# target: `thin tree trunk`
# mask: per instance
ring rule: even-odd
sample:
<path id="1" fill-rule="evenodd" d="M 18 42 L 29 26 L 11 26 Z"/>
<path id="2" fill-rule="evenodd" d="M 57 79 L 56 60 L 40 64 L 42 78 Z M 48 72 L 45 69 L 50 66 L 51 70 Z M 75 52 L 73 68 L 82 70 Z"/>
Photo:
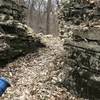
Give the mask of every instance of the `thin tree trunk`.
<path id="1" fill-rule="evenodd" d="M 60 8 L 60 4 L 59 0 L 56 0 L 56 1 L 58 8 Z"/>
<path id="2" fill-rule="evenodd" d="M 50 18 L 51 6 L 51 0 L 48 0 L 47 7 L 47 16 L 46 29 L 46 34 L 50 34 Z"/>

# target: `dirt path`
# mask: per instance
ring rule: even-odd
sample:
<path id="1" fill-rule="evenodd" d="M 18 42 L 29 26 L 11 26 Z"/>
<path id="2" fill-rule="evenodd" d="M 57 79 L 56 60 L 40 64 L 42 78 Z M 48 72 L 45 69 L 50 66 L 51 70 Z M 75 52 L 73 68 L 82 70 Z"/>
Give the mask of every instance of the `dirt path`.
<path id="1" fill-rule="evenodd" d="M 0 69 L 1 71 L 1 75 L 4 76 L 10 81 L 11 85 L 11 86 L 7 91 L 0 99 L 1 100 L 76 100 L 74 97 L 73 98 L 69 92 L 67 92 L 67 89 L 58 87 L 57 83 L 63 81 L 64 74 L 63 67 L 63 58 L 64 54 L 63 43 L 60 39 L 56 37 L 56 38 L 48 36 L 44 36 L 43 38 L 43 42 L 46 44 L 46 48 L 40 48 L 37 52 L 28 54 L 24 57 L 21 57 L 12 63 L 11 63 L 4 69 Z"/>

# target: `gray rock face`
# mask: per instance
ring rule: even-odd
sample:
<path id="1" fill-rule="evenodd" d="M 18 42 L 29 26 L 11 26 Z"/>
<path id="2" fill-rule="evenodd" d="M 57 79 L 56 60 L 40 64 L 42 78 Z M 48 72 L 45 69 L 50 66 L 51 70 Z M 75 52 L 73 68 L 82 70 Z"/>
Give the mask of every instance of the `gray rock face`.
<path id="1" fill-rule="evenodd" d="M 3 20 L 5 21 L 0 21 L 0 66 L 2 66 L 8 63 L 18 57 L 26 54 L 29 52 L 31 52 L 35 51 L 38 47 L 39 43 L 41 45 L 39 41 L 40 40 L 36 38 L 34 33 L 33 32 L 31 28 L 30 28 L 26 25 L 19 22 L 15 20 L 5 20 L 7 21 Z"/>
<path id="2" fill-rule="evenodd" d="M 88 35 L 86 38 L 85 35 L 80 35 L 80 34 L 75 37 L 74 38 L 75 34 L 73 37 L 73 41 L 70 41 L 66 39 L 64 45 L 67 53 L 66 57 L 66 61 L 67 65 L 71 70 L 69 72 L 69 76 L 71 77 L 69 82 L 68 84 L 73 88 L 74 88 L 75 92 L 76 90 L 77 92 L 80 96 L 87 98 L 90 98 L 90 100 L 94 98 L 100 98 L 100 96 L 97 94 L 100 94 L 100 88 L 99 90 L 100 86 L 100 47 L 99 42 L 100 40 L 98 36 L 96 40 L 96 36 L 94 32 L 93 35 L 93 37 L 90 36 L 92 36 L 90 32 L 89 36 L 88 33 L 86 34 Z M 67 76 L 66 81 L 68 81 L 68 77 Z"/>
<path id="3" fill-rule="evenodd" d="M 93 0 L 94 1 L 92 4 L 89 2 L 82 4 L 85 2 L 80 2 L 79 4 L 77 0 L 76 3 L 73 1 L 71 1 L 75 3 L 64 3 L 62 8 L 61 9 L 61 13 L 59 14 L 60 22 L 60 29 L 61 37 L 64 41 L 64 47 L 66 51 L 65 67 L 66 77 L 63 83 L 65 87 L 69 88 L 69 90 L 73 90 L 72 92 L 82 97 L 87 98 L 90 100 L 99 100 L 100 98 L 99 94 L 100 94 L 100 53 L 100 16 L 99 11 L 100 13 L 99 7 L 95 5 L 95 1 Z M 88 1 L 86 0 L 78 0 L 81 1 Z"/>
<path id="4" fill-rule="evenodd" d="M 40 44 L 39 39 L 36 38 L 34 33 L 33 30 L 26 25 L 21 23 L 23 19 L 23 7 L 17 4 L 12 0 L 0 0 L 0 66 L 4 66 L 8 63 L 20 56 L 27 54 L 28 52 L 32 52 L 36 50 L 38 46 L 41 46 L 41 42 Z"/>
<path id="5" fill-rule="evenodd" d="M 24 13 L 25 7 L 23 5 L 19 5 L 13 0 L 0 0 L 0 14 L 6 14 L 7 16 L 11 16 L 16 20 L 20 20 L 18 21 L 23 22 L 25 15 L 24 17 L 25 14 Z"/>
<path id="6" fill-rule="evenodd" d="M 62 6 L 61 12 L 63 16 L 60 16 L 60 18 L 62 18 L 66 21 L 70 21 L 77 25 L 79 25 L 81 22 L 86 21 L 84 22 L 91 20 L 93 20 L 97 18 L 98 19 L 100 19 L 100 9 L 99 11 L 100 7 L 99 9 L 99 3 L 98 5 L 99 1 L 95 1 L 95 0 L 93 2 L 85 0 L 85 3 L 84 0 L 80 0 L 78 1 L 73 1 L 67 2 L 66 0 L 63 4 L 63 8 Z"/>

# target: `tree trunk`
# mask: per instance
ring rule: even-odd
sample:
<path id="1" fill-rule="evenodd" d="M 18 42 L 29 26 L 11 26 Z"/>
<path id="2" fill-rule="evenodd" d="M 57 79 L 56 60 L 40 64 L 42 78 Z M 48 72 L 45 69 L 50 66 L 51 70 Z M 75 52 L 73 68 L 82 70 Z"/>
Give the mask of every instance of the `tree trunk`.
<path id="1" fill-rule="evenodd" d="M 46 30 L 46 34 L 50 34 L 50 18 L 51 6 L 51 0 L 48 0 L 47 7 L 47 17 Z"/>
<path id="2" fill-rule="evenodd" d="M 59 0 L 56 0 L 56 1 L 58 8 L 60 8 L 60 4 Z"/>

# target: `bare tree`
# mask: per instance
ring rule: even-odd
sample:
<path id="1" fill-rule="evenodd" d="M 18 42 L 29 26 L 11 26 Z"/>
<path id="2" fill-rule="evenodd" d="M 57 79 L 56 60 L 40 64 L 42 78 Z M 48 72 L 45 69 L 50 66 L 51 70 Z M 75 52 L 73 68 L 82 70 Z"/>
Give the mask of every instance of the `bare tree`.
<path id="1" fill-rule="evenodd" d="M 25 9 L 25 20 L 26 24 L 30 26 L 30 27 L 34 29 L 35 32 L 41 32 L 46 34 L 55 33 L 53 34 L 57 33 L 57 18 L 56 11 L 59 9 L 57 9 L 59 5 L 61 0 L 13 0 L 17 2 L 16 3 L 20 5 L 24 4 L 27 9 Z"/>

